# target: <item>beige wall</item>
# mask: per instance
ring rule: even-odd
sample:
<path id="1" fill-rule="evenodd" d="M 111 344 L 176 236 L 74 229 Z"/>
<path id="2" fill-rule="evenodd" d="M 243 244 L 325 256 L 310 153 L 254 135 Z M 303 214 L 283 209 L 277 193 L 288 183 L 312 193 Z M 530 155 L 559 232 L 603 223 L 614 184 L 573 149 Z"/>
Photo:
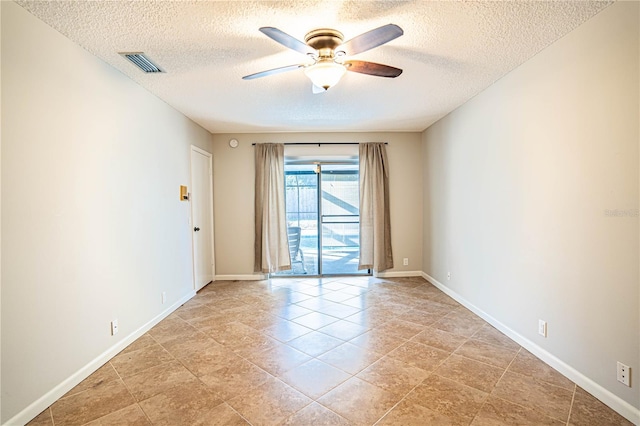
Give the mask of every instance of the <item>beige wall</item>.
<path id="1" fill-rule="evenodd" d="M 639 2 L 617 2 L 533 58 L 423 133 L 424 191 L 423 271 L 482 311 L 539 348 L 550 360 L 555 358 L 583 375 L 581 384 L 599 392 L 599 396 L 628 415 L 640 408 L 640 378 L 639 231 L 637 211 L 639 204 Z M 616 381 L 616 360 L 632 366 L 632 389 Z M 548 321 L 548 338 L 537 335 L 538 318 Z M 618 209 L 623 216 L 609 216 L 606 211 Z"/>
<path id="2" fill-rule="evenodd" d="M 214 134 L 213 139 L 214 169 L 214 191 L 216 266 L 216 273 L 223 276 L 253 274 L 253 263 L 254 225 L 253 221 L 254 195 L 254 149 L 251 143 L 277 142 L 388 142 L 387 151 L 390 164 L 390 187 L 392 231 L 392 241 L 395 267 L 392 272 L 422 271 L 422 190 L 421 137 L 419 133 L 271 133 L 267 134 Z M 229 147 L 228 141 L 233 138 L 240 140 L 240 147 L 233 149 Z M 409 257 L 409 266 L 402 266 L 402 260 Z"/>
<path id="3" fill-rule="evenodd" d="M 178 201 L 178 185 L 189 183 L 190 143 L 211 151 L 210 134 L 122 75 L 11 2 L 1 2 L 2 14 L 2 309 L 2 424 L 21 412 L 44 396 L 54 397 L 61 384 L 193 291 L 189 203 Z M 110 320 L 119 319 L 120 334 L 110 337 Z M 166 291 L 168 301 L 162 306 L 161 294 Z"/>

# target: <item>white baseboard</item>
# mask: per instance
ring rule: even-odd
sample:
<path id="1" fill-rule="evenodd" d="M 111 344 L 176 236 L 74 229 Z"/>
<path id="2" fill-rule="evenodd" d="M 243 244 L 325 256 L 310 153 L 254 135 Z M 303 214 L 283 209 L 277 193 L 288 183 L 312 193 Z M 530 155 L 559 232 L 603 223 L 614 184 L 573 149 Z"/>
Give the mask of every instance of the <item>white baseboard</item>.
<path id="1" fill-rule="evenodd" d="M 269 279 L 268 275 L 262 274 L 240 274 L 236 275 L 215 275 L 215 281 L 257 281 Z M 374 271 L 373 276 L 380 278 L 403 277 L 422 277 L 422 271 L 386 271 L 378 273 Z M 279 276 L 273 278 L 287 278 L 287 276 Z M 300 276 L 295 276 L 296 279 L 305 278 Z"/>
<path id="2" fill-rule="evenodd" d="M 591 379 L 556 357 L 528 339 L 513 330 L 472 304 L 457 293 L 444 285 L 426 273 L 422 271 L 421 276 L 456 301 L 479 316 L 523 347 L 569 379 L 591 394 L 618 413 L 636 425 L 640 425 L 640 410 L 617 396 Z"/>
<path id="3" fill-rule="evenodd" d="M 374 270 L 373 276 L 378 278 L 382 278 L 405 277 L 422 277 L 422 271 L 391 271 L 375 272 Z"/>
<path id="4" fill-rule="evenodd" d="M 246 274 L 242 275 L 215 275 L 215 281 L 257 281 L 264 280 L 268 279 L 267 275 L 261 274 Z"/>
<path id="5" fill-rule="evenodd" d="M 85 379 L 116 355 L 162 320 L 168 316 L 180 306 L 196 295 L 195 291 L 191 290 L 190 292 L 149 321 L 102 353 L 79 370 L 49 391 L 6 422 L 5 425 L 22 425 L 26 424 Z"/>

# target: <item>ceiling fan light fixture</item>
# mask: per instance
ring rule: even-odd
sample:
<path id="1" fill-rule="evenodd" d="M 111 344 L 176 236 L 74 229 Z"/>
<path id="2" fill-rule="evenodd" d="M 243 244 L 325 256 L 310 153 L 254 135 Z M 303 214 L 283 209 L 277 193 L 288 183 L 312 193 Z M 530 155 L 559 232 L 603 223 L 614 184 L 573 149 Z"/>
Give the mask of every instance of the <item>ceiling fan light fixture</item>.
<path id="1" fill-rule="evenodd" d="M 312 82 L 316 86 L 327 90 L 337 84 L 345 73 L 346 69 L 344 65 L 336 63 L 332 60 L 328 61 L 320 61 L 313 65 L 309 66 L 304 69 L 305 74 Z"/>

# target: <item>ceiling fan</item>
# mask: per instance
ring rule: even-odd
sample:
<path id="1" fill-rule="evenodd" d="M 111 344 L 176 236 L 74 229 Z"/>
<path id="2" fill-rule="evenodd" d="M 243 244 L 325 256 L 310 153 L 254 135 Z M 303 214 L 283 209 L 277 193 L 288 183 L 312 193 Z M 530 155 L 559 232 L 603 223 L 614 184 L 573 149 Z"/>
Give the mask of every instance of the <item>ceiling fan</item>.
<path id="1" fill-rule="evenodd" d="M 258 29 L 267 36 L 286 47 L 307 55 L 313 61 L 312 63 L 291 65 L 272 69 L 244 76 L 243 80 L 248 80 L 272 75 L 297 69 L 304 68 L 304 72 L 311 80 L 313 84 L 313 93 L 321 93 L 338 83 L 341 77 L 348 71 L 382 77 L 394 78 L 402 74 L 402 69 L 386 65 L 371 62 L 356 60 L 345 60 L 345 56 L 353 56 L 389 42 L 402 35 L 403 31 L 399 26 L 392 24 L 387 24 L 357 36 L 346 42 L 343 42 L 343 34 L 336 30 L 323 28 L 314 30 L 307 33 L 303 42 L 274 27 L 263 27 Z"/>

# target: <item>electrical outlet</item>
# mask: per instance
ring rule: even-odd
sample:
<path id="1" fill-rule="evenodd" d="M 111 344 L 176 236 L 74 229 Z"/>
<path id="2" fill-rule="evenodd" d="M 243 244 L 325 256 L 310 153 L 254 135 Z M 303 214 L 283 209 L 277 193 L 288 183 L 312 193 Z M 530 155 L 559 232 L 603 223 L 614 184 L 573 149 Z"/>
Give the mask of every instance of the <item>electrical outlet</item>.
<path id="1" fill-rule="evenodd" d="M 111 322 L 111 335 L 116 335 L 118 332 L 118 328 L 119 328 L 118 324 L 118 320 L 116 319 L 112 321 Z"/>
<path id="2" fill-rule="evenodd" d="M 166 301 L 166 292 L 162 292 L 162 303 L 163 305 Z"/>
<path id="3" fill-rule="evenodd" d="M 407 258 L 403 258 L 403 264 L 404 266 L 408 266 L 409 264 L 409 259 Z"/>
<path id="4" fill-rule="evenodd" d="M 539 320 L 538 329 L 538 333 L 542 336 L 546 338 L 547 336 L 547 322 L 542 320 Z"/>
<path id="5" fill-rule="evenodd" d="M 630 386 L 630 367 L 620 362 L 617 362 L 617 380 L 627 386 Z"/>
<path id="6" fill-rule="evenodd" d="M 451 278 L 451 272 L 448 272 L 447 275 L 447 280 L 450 280 Z"/>

